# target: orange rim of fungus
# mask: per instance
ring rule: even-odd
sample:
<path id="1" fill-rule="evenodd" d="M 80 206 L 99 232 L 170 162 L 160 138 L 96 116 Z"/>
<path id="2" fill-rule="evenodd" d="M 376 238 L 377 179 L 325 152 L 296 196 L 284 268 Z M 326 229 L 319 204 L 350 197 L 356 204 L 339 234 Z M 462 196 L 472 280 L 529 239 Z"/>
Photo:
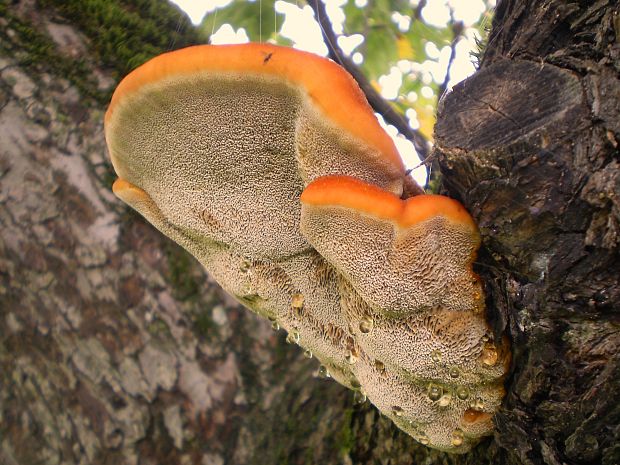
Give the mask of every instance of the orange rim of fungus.
<path id="1" fill-rule="evenodd" d="M 148 195 L 141 189 L 125 180 L 121 178 L 117 178 L 112 186 L 112 190 L 115 195 L 121 195 L 124 193 L 128 195 L 132 195 L 136 197 L 148 197 Z"/>
<path id="2" fill-rule="evenodd" d="M 464 413 L 463 418 L 463 423 L 469 425 L 477 424 L 490 421 L 492 417 L 492 415 L 488 413 L 471 409 L 467 409 Z"/>
<path id="3" fill-rule="evenodd" d="M 308 185 L 301 195 L 301 202 L 308 205 L 321 206 L 337 206 L 352 209 L 379 218 L 389 220 L 404 228 L 415 225 L 433 217 L 442 216 L 456 223 L 465 225 L 477 234 L 477 228 L 472 218 L 463 206 L 458 202 L 448 197 L 429 194 L 419 195 L 403 200 L 397 196 L 378 187 L 353 177 L 341 175 L 331 175 L 319 178 Z"/>
<path id="4" fill-rule="evenodd" d="M 329 60 L 307 52 L 269 44 L 248 43 L 231 45 L 203 45 L 193 46 L 159 55 L 135 69 L 120 82 L 113 95 L 105 117 L 106 124 L 111 119 L 120 101 L 137 92 L 144 86 L 172 76 L 179 76 L 208 71 L 251 73 L 259 75 L 277 76 L 304 89 L 309 97 L 334 124 L 377 149 L 395 167 L 404 173 L 404 165 L 392 140 L 381 127 L 363 93 L 353 78 L 340 66 Z"/>

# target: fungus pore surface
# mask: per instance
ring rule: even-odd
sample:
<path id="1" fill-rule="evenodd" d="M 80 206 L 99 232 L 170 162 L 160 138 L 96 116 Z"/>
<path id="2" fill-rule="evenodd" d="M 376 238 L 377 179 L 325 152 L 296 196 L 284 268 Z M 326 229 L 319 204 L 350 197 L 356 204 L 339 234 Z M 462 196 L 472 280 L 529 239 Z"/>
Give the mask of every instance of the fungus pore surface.
<path id="1" fill-rule="evenodd" d="M 505 343 L 494 341 L 484 317 L 484 300 L 481 284 L 471 267 L 481 240 L 473 220 L 459 203 L 446 197 L 420 194 L 403 200 L 412 183 L 390 138 L 381 127 L 355 81 L 336 64 L 311 54 L 266 44 L 191 47 L 158 56 L 132 72 L 117 87 L 105 117 L 105 134 L 112 162 L 119 178 L 112 187 L 116 195 L 199 259 L 214 278 L 241 303 L 288 333 L 288 340 L 311 352 L 336 381 L 363 394 L 401 429 L 428 446 L 462 454 L 493 430 L 492 415 L 500 405 L 509 353 Z"/>

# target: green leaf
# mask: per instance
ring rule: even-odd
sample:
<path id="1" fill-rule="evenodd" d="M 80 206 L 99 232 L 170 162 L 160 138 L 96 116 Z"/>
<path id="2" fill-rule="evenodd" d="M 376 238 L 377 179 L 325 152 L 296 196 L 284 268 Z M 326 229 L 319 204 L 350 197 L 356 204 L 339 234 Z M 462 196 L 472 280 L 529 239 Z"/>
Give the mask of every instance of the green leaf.
<path id="1" fill-rule="evenodd" d="M 376 26 L 371 29 L 366 37 L 364 60 L 362 67 L 364 72 L 370 80 L 377 80 L 381 75 L 385 74 L 389 71 L 391 64 L 395 63 L 398 59 L 398 50 L 395 33 L 387 27 L 381 26 Z"/>
<path id="2" fill-rule="evenodd" d="M 449 27 L 439 28 L 428 25 L 421 20 L 413 21 L 411 28 L 406 34 L 414 51 L 415 61 L 421 63 L 428 59 L 425 49 L 426 42 L 433 42 L 440 49 L 446 45 L 450 45 L 452 38 L 452 32 Z"/>
<path id="3" fill-rule="evenodd" d="M 401 86 L 400 93 L 401 95 L 406 96 L 411 92 L 415 92 L 420 98 L 421 87 L 422 89 L 423 84 L 420 79 L 418 79 L 416 75 L 408 74 L 403 77 L 403 82 Z"/>
<path id="4" fill-rule="evenodd" d="M 367 21 L 366 8 L 358 8 L 355 4 L 354 0 L 348 0 L 344 6 L 343 11 L 345 15 L 345 22 L 344 29 L 347 34 L 358 33 L 363 33 Z"/>
<path id="5" fill-rule="evenodd" d="M 217 31 L 223 24 L 229 24 L 236 30 L 243 27 L 251 41 L 265 41 L 269 39 L 277 39 L 278 35 L 277 32 L 284 20 L 283 15 L 275 12 L 275 0 L 257 0 L 253 1 L 239 0 L 233 0 L 231 3 L 210 13 L 204 18 L 200 28 L 208 34 Z"/>

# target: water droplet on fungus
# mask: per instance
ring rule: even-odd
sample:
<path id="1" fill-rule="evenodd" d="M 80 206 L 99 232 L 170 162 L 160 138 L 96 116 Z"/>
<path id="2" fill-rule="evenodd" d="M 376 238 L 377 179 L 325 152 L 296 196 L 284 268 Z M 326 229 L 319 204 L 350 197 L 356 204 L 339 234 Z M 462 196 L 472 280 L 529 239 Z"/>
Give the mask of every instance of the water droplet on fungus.
<path id="1" fill-rule="evenodd" d="M 452 367 L 451 369 L 450 367 L 449 373 L 450 377 L 454 378 L 458 378 L 460 373 L 459 374 L 459 369 L 456 367 Z"/>
<path id="2" fill-rule="evenodd" d="M 358 390 L 354 392 L 353 399 L 354 404 L 360 405 L 365 403 L 367 399 L 367 398 L 366 394 L 362 391 Z"/>
<path id="3" fill-rule="evenodd" d="M 436 349 L 437 350 L 433 350 L 431 354 L 431 359 L 436 363 L 440 363 L 442 359 L 442 354 L 440 350 Z"/>
<path id="4" fill-rule="evenodd" d="M 499 358 L 497 350 L 492 344 L 485 344 L 480 357 L 481 362 L 485 365 L 490 366 L 495 366 Z"/>
<path id="5" fill-rule="evenodd" d="M 298 344 L 300 340 L 300 334 L 298 330 L 297 329 L 293 329 L 287 336 L 286 341 L 287 343 L 292 344 Z"/>
<path id="6" fill-rule="evenodd" d="M 428 437 L 424 434 L 422 434 L 419 438 L 418 440 L 421 444 L 426 445 L 428 445 L 430 441 Z"/>
<path id="7" fill-rule="evenodd" d="M 443 393 L 443 388 L 435 384 L 430 384 L 428 388 L 428 396 L 430 400 L 435 401 L 439 400 L 442 397 Z"/>
<path id="8" fill-rule="evenodd" d="M 456 394 L 458 398 L 462 400 L 466 400 L 469 396 L 469 389 L 465 386 L 458 386 L 456 390 Z"/>
<path id="9" fill-rule="evenodd" d="M 491 415 L 485 412 L 469 409 L 464 412 L 463 417 L 463 423 L 468 424 L 473 424 L 488 421 L 491 419 Z"/>
<path id="10" fill-rule="evenodd" d="M 458 429 L 457 429 L 453 431 L 452 435 L 451 444 L 456 447 L 460 446 L 463 444 L 464 440 L 464 435 L 462 430 Z"/>
<path id="11" fill-rule="evenodd" d="M 322 365 L 320 365 L 317 373 L 320 378 L 326 378 L 330 377 L 330 375 L 326 366 Z"/>
<path id="12" fill-rule="evenodd" d="M 357 354 L 352 350 L 347 350 L 345 354 L 345 360 L 350 364 L 354 364 L 357 362 L 358 358 Z"/>
<path id="13" fill-rule="evenodd" d="M 355 389 L 359 389 L 361 388 L 361 384 L 357 378 L 353 377 L 350 381 L 351 386 Z"/>
<path id="14" fill-rule="evenodd" d="M 272 316 L 268 317 L 268 318 L 271 323 L 271 327 L 274 331 L 278 331 L 280 328 L 280 326 L 275 317 Z"/>
<path id="15" fill-rule="evenodd" d="M 240 289 L 241 295 L 243 296 L 247 296 L 251 294 L 252 292 L 252 287 L 250 282 L 247 282 L 243 283 Z"/>
<path id="16" fill-rule="evenodd" d="M 374 322 L 372 318 L 368 316 L 365 316 L 360 320 L 359 325 L 360 332 L 364 333 L 365 334 L 369 333 L 373 328 L 374 324 Z"/>
<path id="17" fill-rule="evenodd" d="M 392 414 L 393 412 L 394 416 L 399 417 L 403 416 L 404 412 L 404 410 L 399 406 L 393 406 L 392 410 Z"/>
<path id="18" fill-rule="evenodd" d="M 439 406 L 444 407 L 448 406 L 451 402 L 452 398 L 452 394 L 448 392 L 441 397 L 438 402 Z"/>
<path id="19" fill-rule="evenodd" d="M 304 357 L 311 359 L 313 356 L 312 350 L 308 349 L 304 351 Z"/>
<path id="20" fill-rule="evenodd" d="M 482 399 L 478 398 L 477 398 L 471 402 L 471 408 L 475 410 L 482 411 L 484 408 L 484 403 Z"/>
<path id="21" fill-rule="evenodd" d="M 249 270 L 251 265 L 250 261 L 244 258 L 241 261 L 239 268 L 239 270 L 243 273 L 247 273 Z"/>
<path id="22" fill-rule="evenodd" d="M 383 362 L 379 360 L 375 360 L 375 367 L 377 371 L 381 374 L 385 374 L 386 369 L 384 364 Z"/>

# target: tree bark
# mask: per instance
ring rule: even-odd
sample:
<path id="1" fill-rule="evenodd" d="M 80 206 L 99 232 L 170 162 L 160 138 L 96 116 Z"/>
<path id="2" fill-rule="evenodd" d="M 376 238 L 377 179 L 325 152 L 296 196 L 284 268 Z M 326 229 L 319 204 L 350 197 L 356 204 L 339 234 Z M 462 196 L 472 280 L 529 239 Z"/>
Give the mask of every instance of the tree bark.
<path id="1" fill-rule="evenodd" d="M 547 464 L 620 463 L 619 343 L 620 275 L 619 247 L 620 179 L 618 142 L 620 138 L 620 19 L 617 1 L 567 2 L 505 0 L 498 6 L 480 70 L 443 100 L 436 128 L 437 151 L 448 191 L 464 201 L 480 225 L 484 246 L 478 267 L 487 285 L 489 310 L 496 317 L 498 329 L 505 328 L 512 339 L 513 363 L 505 406 L 497 417 L 498 430 L 495 437 L 502 463 Z"/>
<path id="2" fill-rule="evenodd" d="M 202 41 L 180 12 L 162 0 L 0 1 L 0 464 L 394 464 L 620 464 L 618 318 L 620 304 L 619 259 L 620 22 L 616 2 L 501 1 L 479 72 L 444 98 L 436 129 L 436 148 L 446 192 L 463 201 L 479 223 L 484 243 L 477 270 L 486 282 L 489 317 L 512 339 L 513 361 L 504 409 L 497 416 L 497 433 L 464 457 L 429 450 L 401 432 L 370 405 L 353 405 L 352 394 L 336 383 L 316 377 L 317 364 L 292 347 L 265 322 L 236 305 L 187 254 L 117 201 L 109 192 L 113 174 L 107 158 L 102 129 L 103 110 L 120 76 L 151 55 Z"/>

